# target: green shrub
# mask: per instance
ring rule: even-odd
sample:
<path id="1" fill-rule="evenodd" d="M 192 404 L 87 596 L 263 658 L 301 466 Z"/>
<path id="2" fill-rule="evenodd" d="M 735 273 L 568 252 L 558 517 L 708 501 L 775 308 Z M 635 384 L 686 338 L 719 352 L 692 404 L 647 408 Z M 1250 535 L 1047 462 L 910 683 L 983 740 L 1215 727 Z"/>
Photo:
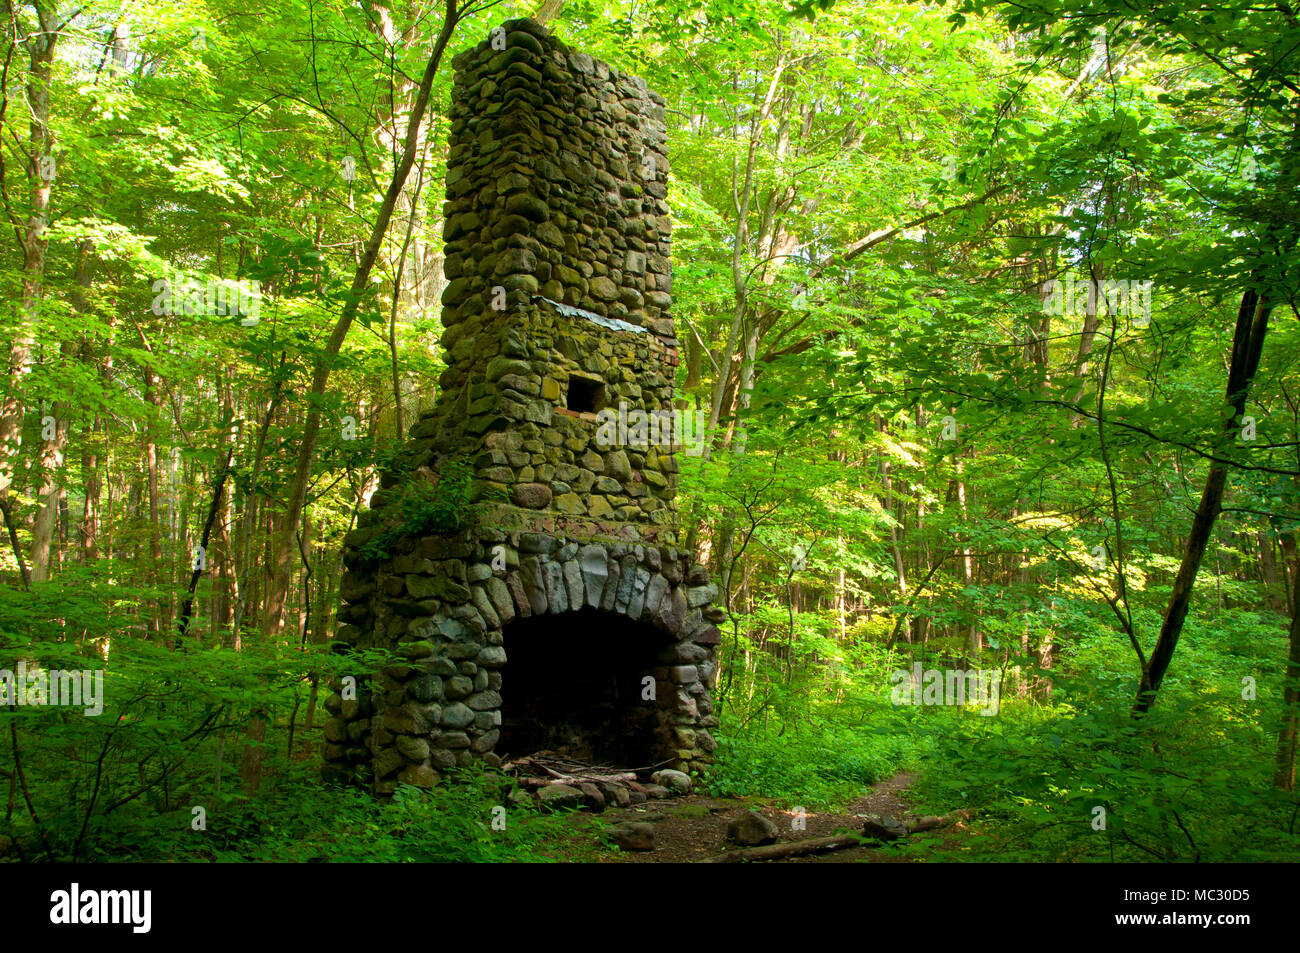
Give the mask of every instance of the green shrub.
<path id="1" fill-rule="evenodd" d="M 385 509 L 385 524 L 382 532 L 366 541 L 360 548 L 361 557 L 368 561 L 380 561 L 390 556 L 394 545 L 399 539 L 430 533 L 452 532 L 464 527 L 472 492 L 472 466 L 462 458 L 452 458 L 441 466 L 437 486 L 421 478 L 408 479 L 397 488 L 394 504 Z"/>

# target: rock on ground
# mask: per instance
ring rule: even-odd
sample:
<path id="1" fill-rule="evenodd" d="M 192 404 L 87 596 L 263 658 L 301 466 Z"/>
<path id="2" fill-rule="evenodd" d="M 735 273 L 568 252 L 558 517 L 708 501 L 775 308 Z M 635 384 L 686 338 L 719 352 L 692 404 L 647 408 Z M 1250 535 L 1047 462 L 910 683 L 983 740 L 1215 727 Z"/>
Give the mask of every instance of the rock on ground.
<path id="1" fill-rule="evenodd" d="M 578 808 L 583 804 L 584 796 L 582 790 L 563 784 L 555 784 L 544 787 L 539 791 L 538 796 L 541 805 L 544 809 L 553 810 L 565 808 Z"/>
<path id="2" fill-rule="evenodd" d="M 759 846 L 777 842 L 779 830 L 775 823 L 757 812 L 750 811 L 732 820 L 728 826 L 727 833 L 728 839 L 742 846 Z"/>
<path id="3" fill-rule="evenodd" d="M 653 824 L 643 822 L 622 822 L 609 828 L 608 832 L 613 840 L 623 851 L 650 851 L 654 849 L 655 832 Z"/>
<path id="4" fill-rule="evenodd" d="M 693 783 L 688 775 L 680 771 L 668 769 L 664 769 L 656 772 L 652 775 L 651 779 L 654 784 L 666 788 L 674 794 L 681 796 L 689 795 L 693 788 Z"/>

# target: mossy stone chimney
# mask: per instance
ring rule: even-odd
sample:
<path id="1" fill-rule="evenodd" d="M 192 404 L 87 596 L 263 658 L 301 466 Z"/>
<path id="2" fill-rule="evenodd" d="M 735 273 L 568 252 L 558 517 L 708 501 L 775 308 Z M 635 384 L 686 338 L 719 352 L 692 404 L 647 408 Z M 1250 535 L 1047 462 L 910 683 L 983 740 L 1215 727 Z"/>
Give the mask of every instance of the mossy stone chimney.
<path id="1" fill-rule="evenodd" d="M 671 403 L 678 348 L 670 311 L 671 270 L 664 101 L 640 80 L 568 48 L 532 20 L 512 20 L 455 60 L 447 182 L 443 345 L 447 361 L 435 407 L 412 426 L 409 440 L 347 540 L 337 650 L 390 649 L 395 663 L 336 684 L 326 728 L 326 777 L 358 779 L 387 794 L 400 782 L 428 786 L 453 767 L 567 745 L 607 764 L 637 759 L 682 770 L 700 766 L 713 750 L 712 688 L 722 613 L 706 571 L 680 550 L 675 496 L 682 432 Z"/>

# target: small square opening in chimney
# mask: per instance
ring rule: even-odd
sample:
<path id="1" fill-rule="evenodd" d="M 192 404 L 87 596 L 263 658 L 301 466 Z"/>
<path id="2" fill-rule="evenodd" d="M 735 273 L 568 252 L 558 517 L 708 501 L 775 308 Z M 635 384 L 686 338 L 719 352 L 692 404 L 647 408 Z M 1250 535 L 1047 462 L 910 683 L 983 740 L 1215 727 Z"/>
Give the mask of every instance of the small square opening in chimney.
<path id="1" fill-rule="evenodd" d="M 568 410 L 579 413 L 596 413 L 605 406 L 605 384 L 597 379 L 570 375 L 568 386 L 566 406 Z"/>

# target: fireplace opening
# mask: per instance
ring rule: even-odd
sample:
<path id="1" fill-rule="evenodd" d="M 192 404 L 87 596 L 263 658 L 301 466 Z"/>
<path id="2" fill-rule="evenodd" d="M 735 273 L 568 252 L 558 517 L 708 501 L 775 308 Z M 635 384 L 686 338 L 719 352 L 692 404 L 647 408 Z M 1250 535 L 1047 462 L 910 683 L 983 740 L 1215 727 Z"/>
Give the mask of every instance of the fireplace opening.
<path id="1" fill-rule="evenodd" d="M 668 721 L 661 700 L 650 699 L 645 679 L 663 675 L 670 638 L 650 625 L 588 608 L 577 612 L 516 619 L 502 632 L 508 661 L 502 671 L 502 726 L 496 752 L 507 759 L 546 751 L 588 763 L 637 768 L 660 763 L 671 756 Z M 660 680 L 655 688 L 661 693 L 666 685 Z"/>

